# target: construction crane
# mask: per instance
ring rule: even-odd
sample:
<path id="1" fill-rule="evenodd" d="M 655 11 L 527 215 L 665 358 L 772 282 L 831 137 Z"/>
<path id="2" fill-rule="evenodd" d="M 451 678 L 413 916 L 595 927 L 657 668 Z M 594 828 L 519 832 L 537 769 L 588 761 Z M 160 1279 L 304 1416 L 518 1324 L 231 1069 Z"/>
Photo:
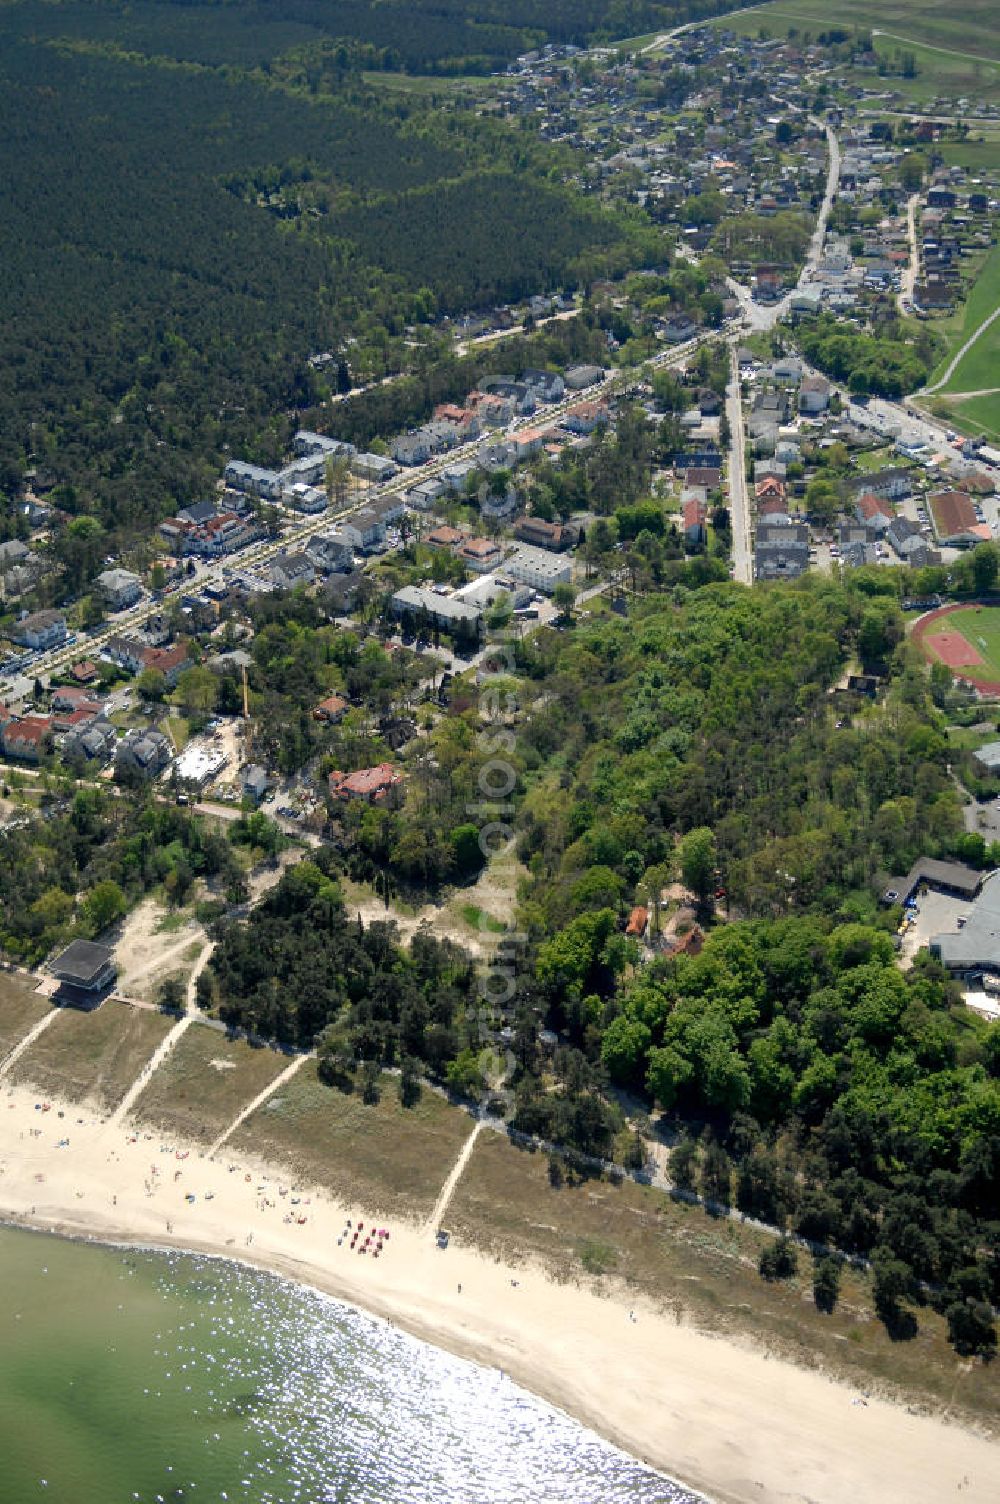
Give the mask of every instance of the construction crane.
<path id="1" fill-rule="evenodd" d="M 251 762 L 252 740 L 252 734 L 249 705 L 248 679 L 245 663 L 242 667 L 242 697 L 243 719 L 244 757 L 247 763 Z"/>

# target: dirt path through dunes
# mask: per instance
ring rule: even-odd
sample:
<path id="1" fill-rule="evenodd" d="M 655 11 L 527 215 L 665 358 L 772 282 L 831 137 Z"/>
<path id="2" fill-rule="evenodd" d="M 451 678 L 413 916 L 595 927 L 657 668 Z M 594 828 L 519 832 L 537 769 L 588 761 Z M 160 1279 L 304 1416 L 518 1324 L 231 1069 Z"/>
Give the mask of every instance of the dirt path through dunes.
<path id="1" fill-rule="evenodd" d="M 58 1015 L 59 1010 L 54 1007 L 43 1016 L 13 1048 L 0 1063 L 0 1079 L 7 1075 L 19 1059 L 52 1022 Z"/>
<path id="2" fill-rule="evenodd" d="M 287 1083 L 306 1061 L 313 1057 L 308 1052 L 295 1057 L 286 1069 L 279 1074 L 268 1086 L 248 1103 L 218 1138 L 212 1143 L 207 1152 L 207 1158 L 212 1159 L 216 1153 L 242 1124 L 280 1088 Z"/>

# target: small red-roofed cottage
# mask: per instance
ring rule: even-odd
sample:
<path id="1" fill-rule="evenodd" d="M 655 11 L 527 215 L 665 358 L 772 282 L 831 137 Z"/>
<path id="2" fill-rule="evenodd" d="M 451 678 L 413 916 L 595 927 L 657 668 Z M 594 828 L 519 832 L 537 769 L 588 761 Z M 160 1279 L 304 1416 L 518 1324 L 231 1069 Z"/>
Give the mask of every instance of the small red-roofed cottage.
<path id="1" fill-rule="evenodd" d="M 360 799 L 372 804 L 402 801 L 403 781 L 400 771 L 389 763 L 383 763 L 372 767 L 361 769 L 349 774 L 336 770 L 329 775 L 329 788 L 333 798 L 346 801 Z"/>

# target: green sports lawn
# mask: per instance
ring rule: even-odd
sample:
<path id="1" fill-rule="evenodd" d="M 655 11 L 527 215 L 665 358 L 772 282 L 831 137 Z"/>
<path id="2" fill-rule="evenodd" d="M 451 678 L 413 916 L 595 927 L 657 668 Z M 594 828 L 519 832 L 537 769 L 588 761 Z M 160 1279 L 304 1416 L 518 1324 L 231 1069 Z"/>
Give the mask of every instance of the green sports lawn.
<path id="1" fill-rule="evenodd" d="M 934 630 L 959 632 L 973 648 L 979 652 L 985 664 L 977 669 L 960 669 L 960 673 L 973 677 L 991 678 L 1000 683 L 1000 608 L 970 606 L 941 617 L 934 625 Z"/>

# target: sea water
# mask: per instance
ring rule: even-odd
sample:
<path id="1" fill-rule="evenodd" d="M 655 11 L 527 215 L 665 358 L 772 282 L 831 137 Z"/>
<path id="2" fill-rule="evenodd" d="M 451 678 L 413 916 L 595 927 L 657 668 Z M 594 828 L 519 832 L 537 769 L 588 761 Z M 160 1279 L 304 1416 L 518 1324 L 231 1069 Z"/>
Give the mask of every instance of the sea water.
<path id="1" fill-rule="evenodd" d="M 321 1294 L 235 1264 L 192 1255 L 113 1249 L 0 1227 L 0 1504 L 167 1504 L 171 1501 L 251 1504 L 456 1504 L 689 1504 L 694 1496 L 631 1459 L 499 1374 L 434 1348 Z"/>

